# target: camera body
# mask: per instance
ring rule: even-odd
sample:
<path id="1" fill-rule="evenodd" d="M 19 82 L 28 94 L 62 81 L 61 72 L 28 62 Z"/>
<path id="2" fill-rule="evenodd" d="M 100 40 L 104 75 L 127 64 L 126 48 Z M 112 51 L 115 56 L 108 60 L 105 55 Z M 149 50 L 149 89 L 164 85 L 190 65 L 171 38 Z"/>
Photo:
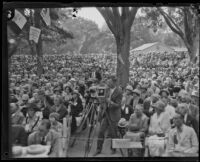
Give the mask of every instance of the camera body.
<path id="1" fill-rule="evenodd" d="M 89 91 L 92 98 L 105 98 L 106 96 L 106 91 L 107 87 L 105 86 L 94 86 L 90 88 Z"/>

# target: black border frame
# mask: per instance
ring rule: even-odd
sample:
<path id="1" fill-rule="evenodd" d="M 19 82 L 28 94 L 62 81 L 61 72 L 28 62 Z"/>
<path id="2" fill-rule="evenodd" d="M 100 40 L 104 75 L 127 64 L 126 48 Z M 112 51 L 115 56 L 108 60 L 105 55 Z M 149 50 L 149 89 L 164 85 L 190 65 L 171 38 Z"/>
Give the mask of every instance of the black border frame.
<path id="1" fill-rule="evenodd" d="M 187 6 L 191 4 L 195 4 L 190 1 L 190 3 L 155 3 L 156 2 L 143 3 L 135 1 L 132 3 L 126 2 L 128 3 L 98 2 L 100 1 L 94 2 L 54 2 L 46 1 L 48 2 L 42 1 L 44 2 L 29 2 L 25 1 L 23 2 L 3 2 L 2 26 L 2 77 L 2 108 L 1 113 L 2 113 L 1 117 L 2 117 L 1 125 L 2 125 L 1 129 L 2 133 L 1 138 L 2 141 L 1 146 L 1 159 L 20 160 L 32 160 L 34 159 L 26 158 L 12 158 L 10 152 L 11 151 L 10 144 L 9 140 L 11 135 L 9 134 L 10 130 L 9 111 L 9 106 L 8 101 L 9 93 L 8 89 L 9 85 L 8 80 L 8 65 L 7 44 L 7 33 L 6 14 L 6 10 L 14 8 L 42 8 L 49 7 L 47 8 L 74 7 L 90 7 L 99 6 L 97 7 L 104 6 L 131 6 L 147 6 L 151 7 L 156 6 Z M 122 160 L 131 161 L 184 161 L 188 162 L 189 161 L 199 161 L 199 157 L 188 157 L 180 158 L 170 157 L 164 158 L 158 157 L 160 158 L 142 157 L 135 157 L 131 158 L 129 157 L 125 158 L 115 157 L 111 158 L 107 157 L 100 158 L 100 157 L 93 158 L 95 157 L 89 158 L 69 158 L 65 157 L 67 158 L 38 158 L 35 160 L 70 160 L 75 161 L 80 160 L 85 161 L 89 161 L 93 160 L 98 161 L 106 160 L 113 161 L 124 161 Z M 200 5 L 200 3 L 197 4 Z"/>

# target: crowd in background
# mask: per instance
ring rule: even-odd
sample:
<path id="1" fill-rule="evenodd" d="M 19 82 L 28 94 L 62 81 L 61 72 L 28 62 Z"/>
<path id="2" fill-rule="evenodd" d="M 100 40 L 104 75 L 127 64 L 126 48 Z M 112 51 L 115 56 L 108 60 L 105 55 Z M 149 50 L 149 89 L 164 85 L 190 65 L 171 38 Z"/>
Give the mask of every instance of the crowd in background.
<path id="1" fill-rule="evenodd" d="M 39 77 L 37 74 L 37 59 L 32 56 L 12 56 L 9 68 L 9 88 L 12 131 L 19 133 L 14 133 L 12 142 L 16 145 L 29 145 L 39 143 L 44 143 L 43 139 L 39 140 L 42 136 L 42 132 L 47 134 L 46 142 L 56 143 L 56 139 L 62 135 L 62 126 L 63 118 L 67 115 L 72 115 L 72 135 L 77 127 L 76 117 L 80 116 L 82 112 L 87 104 L 88 91 L 91 86 L 105 80 L 110 75 L 115 73 L 115 68 L 116 62 L 115 58 L 109 57 L 103 57 L 97 56 L 90 58 L 82 56 L 60 55 L 49 55 L 43 57 L 43 74 Z M 192 128 L 193 140 L 191 146 L 187 145 L 182 147 L 193 148 L 193 152 L 198 152 L 197 147 L 198 140 L 195 136 L 199 137 L 199 69 L 198 65 L 188 65 L 184 55 L 154 53 L 150 53 L 139 57 L 131 59 L 130 72 L 130 79 L 127 87 L 123 89 L 123 97 L 121 105 L 121 119 L 118 123 L 126 125 L 127 132 L 135 133 L 142 132 L 139 136 L 141 139 L 148 134 L 151 138 L 157 140 L 154 135 L 159 134 L 170 137 L 170 131 L 176 127 L 176 123 L 173 118 L 179 113 L 183 119 L 184 124 Z M 161 143 L 157 143 L 149 141 L 147 142 L 150 156 L 161 156 L 163 148 Z M 53 150 L 57 150 L 57 144 Z M 125 137 L 130 138 L 126 133 Z M 188 138 L 191 138 L 189 133 Z M 195 146 L 192 145 L 196 142 Z"/>

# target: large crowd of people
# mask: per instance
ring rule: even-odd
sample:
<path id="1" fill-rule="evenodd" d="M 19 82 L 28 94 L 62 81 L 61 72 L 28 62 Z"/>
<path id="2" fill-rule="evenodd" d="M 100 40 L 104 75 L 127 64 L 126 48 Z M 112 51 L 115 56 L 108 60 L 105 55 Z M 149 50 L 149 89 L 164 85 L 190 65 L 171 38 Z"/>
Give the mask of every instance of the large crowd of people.
<path id="1" fill-rule="evenodd" d="M 129 82 L 125 88 L 121 88 L 117 83 L 117 78 L 113 77 L 116 67 L 116 58 L 97 55 L 93 57 L 87 57 L 83 55 L 45 55 L 43 58 L 43 75 L 37 76 L 37 61 L 36 57 L 27 55 L 12 56 L 9 66 L 9 94 L 10 112 L 12 129 L 12 144 L 24 146 L 35 144 L 52 145 L 52 156 L 57 157 L 59 153 L 57 143 L 57 139 L 62 136 L 63 130 L 63 118 L 68 115 L 72 116 L 71 129 L 71 134 L 74 134 L 78 126 L 77 118 L 82 115 L 88 103 L 90 88 L 101 83 L 107 83 L 111 93 L 107 100 L 109 107 L 108 113 L 111 117 L 112 128 L 116 129 L 120 127 L 126 129 L 122 137 L 142 142 L 146 151 L 138 156 L 175 156 L 176 151 L 185 155 L 198 153 L 199 121 L 199 69 L 198 65 L 186 63 L 186 59 L 184 55 L 173 53 L 169 54 L 155 53 L 151 53 L 144 55 L 140 55 L 136 58 L 130 58 L 130 77 Z M 102 125 L 100 128 L 99 139 L 97 143 L 97 150 L 96 154 L 100 153 L 102 149 L 104 135 L 108 125 L 108 121 L 103 119 Z M 128 149 L 129 156 L 133 156 L 134 149 Z M 111 131 L 110 136 L 115 139 L 118 135 Z M 111 148 L 114 154 L 116 149 Z"/>

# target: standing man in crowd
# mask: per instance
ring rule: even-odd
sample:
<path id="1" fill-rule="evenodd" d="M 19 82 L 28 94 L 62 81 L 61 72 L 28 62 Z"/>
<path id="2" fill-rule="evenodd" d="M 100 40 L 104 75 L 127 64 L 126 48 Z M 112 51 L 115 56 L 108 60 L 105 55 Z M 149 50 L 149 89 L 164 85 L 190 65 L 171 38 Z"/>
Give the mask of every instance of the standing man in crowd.
<path id="1" fill-rule="evenodd" d="M 121 109 L 122 93 L 121 89 L 117 86 L 117 79 L 115 76 L 111 76 L 108 80 L 107 84 L 109 89 L 109 96 L 106 100 L 107 105 L 105 114 L 104 115 L 101 124 L 98 137 L 97 145 L 97 149 L 94 155 L 95 156 L 101 153 L 104 141 L 105 132 L 108 130 L 109 130 L 111 135 L 111 139 L 113 138 L 117 138 L 117 125 L 121 117 Z M 116 151 L 116 150 L 112 148 L 112 139 L 111 142 L 111 150 L 113 155 Z"/>

